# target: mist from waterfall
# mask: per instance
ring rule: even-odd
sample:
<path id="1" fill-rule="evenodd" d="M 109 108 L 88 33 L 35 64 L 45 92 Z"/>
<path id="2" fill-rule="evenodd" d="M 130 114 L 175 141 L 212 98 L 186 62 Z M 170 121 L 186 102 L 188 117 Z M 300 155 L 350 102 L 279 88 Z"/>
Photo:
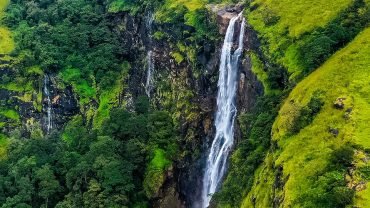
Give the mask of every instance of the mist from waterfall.
<path id="1" fill-rule="evenodd" d="M 49 134 L 53 127 L 52 109 L 52 102 L 50 96 L 50 92 L 49 88 L 50 82 L 50 78 L 48 75 L 44 75 L 44 86 L 43 90 L 44 92 L 44 96 L 46 99 L 46 108 L 47 116 L 45 122 L 46 130 L 47 134 Z"/>
<path id="2" fill-rule="evenodd" d="M 232 18 L 229 23 L 223 45 L 220 62 L 218 86 L 217 107 L 215 122 L 216 135 L 212 143 L 208 157 L 203 180 L 202 201 L 202 208 L 208 207 L 213 194 L 217 191 L 218 186 L 219 186 L 226 171 L 228 157 L 234 143 L 234 123 L 237 112 L 235 101 L 237 88 L 238 70 L 239 59 L 243 51 L 243 42 L 245 30 L 245 20 L 241 13 L 237 16 Z M 238 47 L 233 53 L 233 49 L 236 23 L 242 20 L 238 43 Z"/>
<path id="3" fill-rule="evenodd" d="M 154 71 L 154 66 L 153 53 L 151 49 L 147 52 L 147 58 L 146 56 L 147 62 L 147 74 L 145 86 L 145 92 L 149 98 L 154 87 L 154 81 L 153 77 Z M 149 47 L 151 47 L 151 39 L 152 31 L 152 27 L 154 19 L 154 15 L 151 13 L 147 16 L 146 25 L 147 29 L 150 43 L 149 45 L 150 45 Z"/>

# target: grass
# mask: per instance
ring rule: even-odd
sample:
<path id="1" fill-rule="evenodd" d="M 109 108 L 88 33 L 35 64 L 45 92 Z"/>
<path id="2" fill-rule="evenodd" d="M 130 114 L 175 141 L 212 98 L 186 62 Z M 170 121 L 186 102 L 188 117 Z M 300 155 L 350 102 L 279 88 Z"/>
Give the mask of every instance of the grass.
<path id="1" fill-rule="evenodd" d="M 3 134 L 0 134 L 0 161 L 5 159 L 7 156 L 7 147 L 9 142 L 7 136 Z"/>
<path id="2" fill-rule="evenodd" d="M 43 75 L 44 73 L 40 66 L 36 65 L 35 66 L 29 67 L 25 70 L 27 70 L 27 74 L 32 75 L 32 74 L 39 75 Z"/>
<path id="3" fill-rule="evenodd" d="M 353 0 L 314 0 L 310 1 L 302 0 L 282 0 L 278 1 L 274 0 L 257 0 L 252 3 L 252 7 L 256 7 L 256 9 L 248 13 L 248 19 L 253 28 L 258 31 L 262 39 L 267 42 L 268 48 L 263 49 L 274 58 L 276 58 L 278 63 L 286 67 L 291 75 L 291 79 L 293 79 L 301 73 L 302 67 L 298 62 L 297 57 L 298 40 L 305 34 L 312 32 L 315 28 L 324 27 L 331 21 L 338 16 L 339 13 L 352 4 Z"/>
<path id="4" fill-rule="evenodd" d="M 128 62 L 124 62 L 122 65 L 122 69 L 121 76 L 116 79 L 114 84 L 110 89 L 100 92 L 99 101 L 99 106 L 97 110 L 94 115 L 94 119 L 93 123 L 95 128 L 100 128 L 105 119 L 109 118 L 110 112 L 110 111 L 115 104 L 118 104 L 118 98 L 120 93 L 127 87 L 126 85 L 122 85 L 124 79 L 126 79 L 129 75 L 129 70 L 131 66 L 130 66 Z"/>
<path id="5" fill-rule="evenodd" d="M 112 109 L 112 103 L 117 103 L 117 98 L 121 88 L 119 87 L 121 86 L 117 85 L 111 90 L 113 91 L 106 91 L 101 94 L 99 98 L 99 106 L 95 114 L 94 119 L 94 126 L 95 128 L 99 128 L 102 126 L 101 125 L 105 119 L 109 118 L 111 107 Z"/>
<path id="6" fill-rule="evenodd" d="M 165 6 L 169 8 L 170 9 L 174 9 L 181 5 L 183 5 L 190 11 L 194 11 L 197 9 L 203 8 L 207 2 L 207 0 L 166 0 Z"/>
<path id="7" fill-rule="evenodd" d="M 164 182 L 165 178 L 164 173 L 169 166 L 171 165 L 171 161 L 167 159 L 164 149 L 156 148 L 154 151 L 154 157 L 153 157 L 148 165 L 146 172 L 143 186 L 146 194 L 149 198 L 156 194 Z"/>
<path id="8" fill-rule="evenodd" d="M 64 70 L 60 73 L 61 78 L 66 82 L 72 84 L 74 90 L 80 97 L 80 103 L 85 104 L 89 102 L 92 97 L 93 99 L 96 95 L 96 91 L 89 82 L 82 78 L 81 72 L 79 69 L 73 68 L 69 68 Z"/>
<path id="9" fill-rule="evenodd" d="M 370 27 L 361 32 L 350 44 L 330 58 L 326 63 L 306 78 L 296 86 L 284 103 L 274 124 L 272 134 L 273 140 L 277 142 L 281 150 L 275 153 L 275 167 L 280 165 L 283 166 L 284 178 L 288 177 L 284 189 L 284 196 L 283 207 L 290 207 L 301 196 L 302 192 L 312 189 L 313 181 L 309 179 L 323 172 L 329 163 L 329 159 L 333 150 L 345 145 L 349 142 L 353 143 L 363 148 L 370 148 L 370 129 L 367 127 L 370 122 L 370 82 L 368 78 L 370 73 Z M 317 114 L 312 123 L 303 129 L 297 135 L 292 135 L 289 131 L 300 108 L 307 105 L 313 94 L 313 93 L 319 90 L 322 92 L 325 103 L 320 112 Z M 340 97 L 346 98 L 345 102 L 345 109 L 339 110 L 333 107 L 334 101 Z M 356 200 L 355 203 L 365 205 L 361 207 L 370 207 L 370 201 Z M 329 132 L 329 128 L 335 128 L 339 130 L 339 135 L 336 137 Z M 267 184 L 262 181 L 252 189 L 252 193 Z M 356 199 L 363 197 L 364 193 L 368 193 L 369 190 L 357 193 Z M 351 109 L 351 113 L 345 113 L 347 109 Z M 266 192 L 266 188 L 261 188 Z"/>
<path id="10" fill-rule="evenodd" d="M 368 207 L 369 206 L 370 196 L 370 182 L 366 184 L 367 188 L 366 189 L 359 192 L 358 193 L 355 198 L 356 206 L 362 208 Z"/>
<path id="11" fill-rule="evenodd" d="M 268 18 L 265 16 L 267 11 L 279 18 L 279 20 L 274 27 L 279 32 L 283 31 L 287 29 L 290 37 L 297 38 L 306 32 L 309 32 L 318 27 L 322 27 L 337 16 L 337 14 L 349 6 L 353 2 L 350 0 L 313 0 L 309 1 L 303 0 L 278 0 L 280 1 L 272 0 L 256 0 L 253 4 L 259 5 L 258 9 L 251 13 L 251 18 L 253 19 L 254 25 L 258 22 L 258 25 L 262 24 L 263 18 Z"/>
<path id="12" fill-rule="evenodd" d="M 166 22 L 172 22 L 175 15 L 181 14 L 182 8 L 186 7 L 184 8 L 187 10 L 185 15 L 184 16 L 188 18 L 192 18 L 189 16 L 191 16 L 195 15 L 192 13 L 198 9 L 201 9 L 205 7 L 207 0 L 165 0 L 164 4 L 162 4 L 159 10 L 155 13 L 155 17 L 156 21 L 165 23 Z"/>
<path id="13" fill-rule="evenodd" d="M 2 89 L 6 89 L 11 91 L 20 92 L 31 92 L 34 90 L 33 87 L 33 81 L 28 79 L 27 77 L 16 76 L 16 77 L 11 80 L 7 83 L 0 83 L 0 88 Z"/>
<path id="14" fill-rule="evenodd" d="M 18 122 L 19 120 L 20 122 L 20 117 L 17 111 L 10 109 L 3 109 L 0 111 L 0 115 L 1 115 L 7 118 Z"/>
<path id="15" fill-rule="evenodd" d="M 161 170 L 165 170 L 171 163 L 171 161 L 170 161 L 166 158 L 164 150 L 160 149 L 156 149 L 154 152 L 154 157 L 151 161 L 149 165 L 151 168 Z"/>
<path id="16" fill-rule="evenodd" d="M 15 48 L 15 44 L 12 38 L 11 33 L 8 29 L 4 27 L 0 27 L 0 54 L 7 54 L 11 53 L 14 49 Z"/>
<path id="17" fill-rule="evenodd" d="M 0 54 L 7 54 L 11 53 L 14 49 L 15 48 L 15 44 L 12 38 L 11 32 L 5 27 L 3 27 L 0 23 Z M 3 18 L 4 14 L 4 10 L 5 10 L 10 1 L 8 0 L 0 0 L 0 19 Z"/>
<path id="18" fill-rule="evenodd" d="M 242 208 L 246 208 L 255 207 L 251 199 L 254 198 L 256 199 L 255 204 L 259 205 L 257 207 L 272 207 L 271 200 L 271 196 L 273 196 L 273 192 L 271 188 L 273 186 L 274 182 L 274 173 L 271 167 L 272 167 L 273 163 L 273 159 L 271 154 L 268 154 L 262 166 L 255 171 L 255 175 L 254 178 L 255 178 L 253 186 L 251 190 L 248 194 L 244 201 L 243 201 L 241 206 Z"/>

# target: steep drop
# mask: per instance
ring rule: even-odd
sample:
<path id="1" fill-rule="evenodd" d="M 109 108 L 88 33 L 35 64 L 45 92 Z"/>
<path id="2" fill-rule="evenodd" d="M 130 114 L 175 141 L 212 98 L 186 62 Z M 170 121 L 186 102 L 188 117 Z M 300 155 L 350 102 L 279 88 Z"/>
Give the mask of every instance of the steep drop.
<path id="1" fill-rule="evenodd" d="M 147 54 L 147 58 L 146 56 L 147 62 L 147 74 L 145 86 L 145 91 L 148 97 L 150 97 L 152 89 L 153 89 L 153 82 L 154 82 L 153 78 L 154 68 L 153 56 L 153 51 L 150 49 Z M 146 25 L 148 32 L 150 44 L 151 46 L 151 41 L 152 26 L 154 19 L 154 15 L 150 13 L 147 18 Z M 149 47 L 151 47 L 150 45 Z"/>
<path id="2" fill-rule="evenodd" d="M 49 87 L 50 83 L 50 79 L 48 75 L 44 75 L 44 87 L 43 92 L 44 90 L 44 96 L 46 100 L 46 102 L 44 108 L 45 109 L 46 107 L 46 111 L 47 115 L 44 123 L 44 127 L 46 131 L 46 132 L 48 135 L 53 127 L 52 118 L 52 104 L 50 96 L 50 92 Z"/>
<path id="3" fill-rule="evenodd" d="M 231 19 L 227 30 L 222 50 L 219 72 L 217 105 L 217 109 L 215 122 L 216 134 L 211 147 L 207 161 L 203 182 L 202 201 L 202 207 L 204 208 L 208 207 L 213 194 L 216 192 L 226 170 L 227 159 L 234 143 L 234 123 L 237 112 L 237 109 L 235 104 L 235 100 L 237 88 L 237 79 L 239 59 L 243 51 L 243 41 L 245 30 L 245 20 L 240 12 L 239 15 Z M 241 18 L 242 20 L 238 43 L 238 48 L 233 52 L 235 29 L 236 24 Z"/>

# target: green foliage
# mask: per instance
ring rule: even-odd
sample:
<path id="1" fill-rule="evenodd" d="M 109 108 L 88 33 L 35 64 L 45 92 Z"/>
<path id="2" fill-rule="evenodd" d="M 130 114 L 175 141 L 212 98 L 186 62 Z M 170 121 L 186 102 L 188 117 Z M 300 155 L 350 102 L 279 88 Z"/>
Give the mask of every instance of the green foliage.
<path id="1" fill-rule="evenodd" d="M 1 109 L 0 112 L 0 116 L 4 116 L 6 118 L 16 121 L 20 121 L 20 117 L 18 112 L 14 110 L 10 109 Z"/>
<path id="2" fill-rule="evenodd" d="M 4 16 L 4 11 L 8 5 L 9 4 L 9 0 L 2 0 L 0 3 L 0 54 L 8 54 L 12 52 L 14 50 L 15 46 L 14 40 L 12 39 L 12 35 L 8 28 L 4 27 L 1 21 Z M 1 57 L 0 60 L 3 60 L 3 57 Z"/>
<path id="3" fill-rule="evenodd" d="M 239 117 L 239 121 L 243 136 L 243 140 L 238 145 L 236 150 L 231 157 L 231 162 L 228 175 L 223 184 L 220 192 L 215 194 L 214 198 L 220 205 L 225 206 L 237 207 L 241 205 L 243 199 L 252 187 L 253 183 L 253 177 L 254 173 L 262 162 L 270 145 L 271 137 L 271 131 L 272 125 L 277 114 L 278 108 L 282 98 L 281 95 L 267 95 L 259 99 L 253 112 L 254 113 L 242 114 Z"/>
<path id="4" fill-rule="evenodd" d="M 178 64 L 181 64 L 184 60 L 183 54 L 182 56 L 180 53 L 176 52 L 171 52 L 171 54 L 170 54 L 175 60 Z"/>
<path id="5" fill-rule="evenodd" d="M 173 122 L 171 117 L 169 113 L 164 111 L 157 111 L 149 115 L 148 125 L 149 131 L 150 142 L 153 146 L 158 147 L 165 150 L 170 157 L 172 159 L 176 158 L 177 148 L 177 144 L 175 135 Z"/>
<path id="6" fill-rule="evenodd" d="M 49 198 L 58 192 L 60 188 L 60 185 L 58 181 L 57 181 L 53 171 L 50 166 L 51 165 L 44 165 L 39 169 L 35 172 L 35 176 L 39 188 L 38 192 L 37 190 L 39 196 L 45 200 L 45 206 L 47 207 L 49 203 Z"/>
<path id="7" fill-rule="evenodd" d="M 347 168 L 351 166 L 354 158 L 354 148 L 349 145 L 351 144 L 347 144 L 347 145 L 341 147 L 333 152 L 332 155 L 331 164 L 338 168 L 343 168 L 343 169 Z"/>
<path id="8" fill-rule="evenodd" d="M 336 171 L 329 171 L 323 175 L 318 177 L 315 181 L 312 189 L 307 190 L 303 191 L 302 195 L 295 203 L 302 207 L 331 207 L 335 208 L 340 207 L 346 207 L 346 205 L 351 204 L 354 196 L 354 191 L 347 187 L 344 178 L 344 173 Z"/>
<path id="9" fill-rule="evenodd" d="M 347 43 L 351 41 L 362 29 L 367 26 L 370 21 L 370 9 L 368 5 L 362 0 L 356 0 L 351 6 L 344 11 L 336 18 L 325 27 L 316 29 L 311 35 L 307 36 L 305 41 L 299 51 L 303 63 L 306 71 L 312 70 L 319 66 L 333 54 L 337 50 L 342 47 Z"/>
<path id="10" fill-rule="evenodd" d="M 69 68 L 67 69 L 66 69 L 61 72 L 61 76 L 64 81 L 71 84 L 76 92 L 80 95 L 82 105 L 88 102 L 90 98 L 94 98 L 96 95 L 96 91 L 86 80 L 82 78 L 80 69 L 75 69 Z"/>
<path id="11" fill-rule="evenodd" d="M 352 204 L 355 192 L 354 190 L 350 189 L 347 185 L 344 177 L 348 169 L 352 164 L 354 152 L 354 148 L 348 144 L 332 152 L 332 158 L 330 164 L 325 171 L 325 173 L 312 180 L 314 182 L 311 189 L 303 192 L 301 196 L 295 203 L 302 205 L 304 207 L 337 207 L 346 207 L 346 205 Z M 323 193 L 321 195 L 317 193 Z"/>
<path id="12" fill-rule="evenodd" d="M 165 172 L 171 163 L 167 158 L 163 149 L 155 149 L 154 152 L 154 156 L 153 158 L 150 162 L 147 168 L 143 184 L 145 192 L 148 198 L 150 198 L 157 194 L 165 179 Z"/>
<path id="13" fill-rule="evenodd" d="M 354 161 L 354 156 L 363 149 L 368 149 L 370 145 L 368 141 L 369 129 L 365 127 L 369 122 L 369 104 L 368 100 L 369 92 L 368 81 L 366 77 L 370 76 L 370 72 L 368 68 L 369 60 L 365 58 L 370 52 L 370 31 L 368 27 L 363 31 L 348 45 L 334 55 L 320 67 L 298 84 L 293 90 L 282 106 L 272 128 L 272 134 L 273 148 L 271 149 L 272 161 L 264 163 L 260 168 L 260 175 L 255 174 L 253 187 L 244 200 L 243 207 L 259 206 L 264 207 L 273 204 L 273 199 L 266 198 L 268 193 L 274 193 L 277 199 L 281 199 L 279 206 L 287 207 L 291 206 L 304 207 L 324 207 L 369 206 L 369 201 L 367 195 L 370 189 L 366 188 L 360 192 L 351 190 L 346 186 L 359 180 L 368 184 L 366 177 L 361 174 L 357 163 L 361 163 L 364 168 L 368 162 L 361 159 L 356 159 L 361 162 Z M 307 115 L 318 112 L 308 125 L 295 134 L 291 134 L 290 130 L 300 111 L 302 106 L 310 106 Z M 282 188 L 278 189 L 274 188 L 276 167 L 282 167 Z M 345 110 L 336 109 L 333 105 L 334 100 L 345 96 Z M 320 92 L 324 106 L 317 100 L 313 103 L 314 92 Z M 338 133 L 334 135 L 328 130 L 332 128 L 338 129 Z M 354 178 L 348 176 L 350 169 Z"/>
<path id="14" fill-rule="evenodd" d="M 147 114 L 149 111 L 150 104 L 149 103 L 149 99 L 145 96 L 141 96 L 137 98 L 135 104 L 135 111 L 139 114 Z"/>
<path id="15" fill-rule="evenodd" d="M 293 5 L 291 0 L 275 1 L 262 1 L 258 0 L 253 2 L 248 15 L 251 25 L 258 31 L 263 44 L 261 48 L 270 61 L 282 66 L 287 69 L 290 79 L 293 83 L 312 71 L 326 61 L 333 53 L 347 44 L 363 29 L 368 25 L 369 19 L 369 5 L 362 0 L 351 1 L 343 0 L 340 3 L 336 1 L 323 1 L 307 2 L 302 0 L 295 1 Z M 299 17 L 295 16 L 300 13 Z"/>
<path id="16" fill-rule="evenodd" d="M 135 10 L 137 9 L 136 5 L 137 1 L 133 0 L 110 0 L 109 3 L 109 7 L 108 11 L 111 12 L 116 13 L 114 12 L 126 11 Z"/>
<path id="17" fill-rule="evenodd" d="M 295 134 L 300 132 L 299 131 L 302 129 L 312 123 L 312 122 L 315 117 L 320 111 L 324 103 L 322 99 L 319 91 L 318 91 L 313 94 L 308 104 L 300 109 L 297 116 L 296 116 L 294 120 L 291 128 L 291 132 Z"/>
<path id="18" fill-rule="evenodd" d="M 114 79 L 121 71 L 122 55 L 124 51 L 120 45 L 118 34 L 114 33 L 111 29 L 111 24 L 106 14 L 107 1 L 101 1 L 66 0 L 68 1 L 51 1 L 40 3 L 33 3 L 33 1 L 12 1 L 8 8 L 5 22 L 14 33 L 14 38 L 17 44 L 14 54 L 20 56 L 27 51 L 27 55 L 22 58 L 22 67 L 28 68 L 34 66 L 40 66 L 44 72 L 55 72 L 60 75 L 65 82 L 73 85 L 74 89 L 81 98 L 83 103 L 87 103 L 91 99 L 95 97 L 98 89 L 106 89 L 116 82 L 110 80 Z"/>

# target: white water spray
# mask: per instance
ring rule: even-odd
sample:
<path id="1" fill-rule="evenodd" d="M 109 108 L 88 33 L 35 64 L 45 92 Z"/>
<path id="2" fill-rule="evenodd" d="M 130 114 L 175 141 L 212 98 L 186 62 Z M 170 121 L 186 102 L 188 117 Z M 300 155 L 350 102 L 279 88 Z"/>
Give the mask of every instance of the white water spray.
<path id="1" fill-rule="evenodd" d="M 44 90 L 44 96 L 46 97 L 47 103 L 46 101 L 47 106 L 46 107 L 47 113 L 47 117 L 45 123 L 46 127 L 46 131 L 48 135 L 53 127 L 52 118 L 52 104 L 50 96 L 50 91 L 48 87 L 50 84 L 50 79 L 48 75 L 44 75 L 44 87 L 43 92 Z"/>
<path id="2" fill-rule="evenodd" d="M 149 98 L 154 87 L 154 81 L 153 77 L 154 71 L 154 65 L 153 54 L 152 50 L 149 50 L 147 54 L 147 74 L 145 86 L 145 92 Z M 151 44 L 151 40 L 152 26 L 154 20 L 154 16 L 153 14 L 149 14 L 147 18 L 146 26 L 148 29 L 149 36 L 150 42 Z"/>
<path id="3" fill-rule="evenodd" d="M 216 134 L 211 147 L 207 162 L 203 180 L 202 203 L 202 208 L 208 207 L 213 194 L 216 192 L 226 170 L 227 162 L 228 157 L 234 143 L 234 121 L 237 113 L 237 109 L 235 103 L 235 99 L 237 84 L 237 79 L 239 59 L 243 50 L 243 43 L 245 28 L 245 20 L 240 12 L 239 15 L 231 19 L 227 30 L 222 50 L 218 84 L 217 111 L 215 121 Z M 233 53 L 232 51 L 234 40 L 235 25 L 242 17 L 242 20 L 238 43 L 238 47 Z"/>
<path id="4" fill-rule="evenodd" d="M 150 97 L 151 92 L 154 86 L 153 85 L 154 79 L 153 81 L 154 65 L 153 59 L 152 55 L 153 53 L 150 49 L 147 54 L 147 77 L 145 86 L 145 90 L 148 97 Z"/>

